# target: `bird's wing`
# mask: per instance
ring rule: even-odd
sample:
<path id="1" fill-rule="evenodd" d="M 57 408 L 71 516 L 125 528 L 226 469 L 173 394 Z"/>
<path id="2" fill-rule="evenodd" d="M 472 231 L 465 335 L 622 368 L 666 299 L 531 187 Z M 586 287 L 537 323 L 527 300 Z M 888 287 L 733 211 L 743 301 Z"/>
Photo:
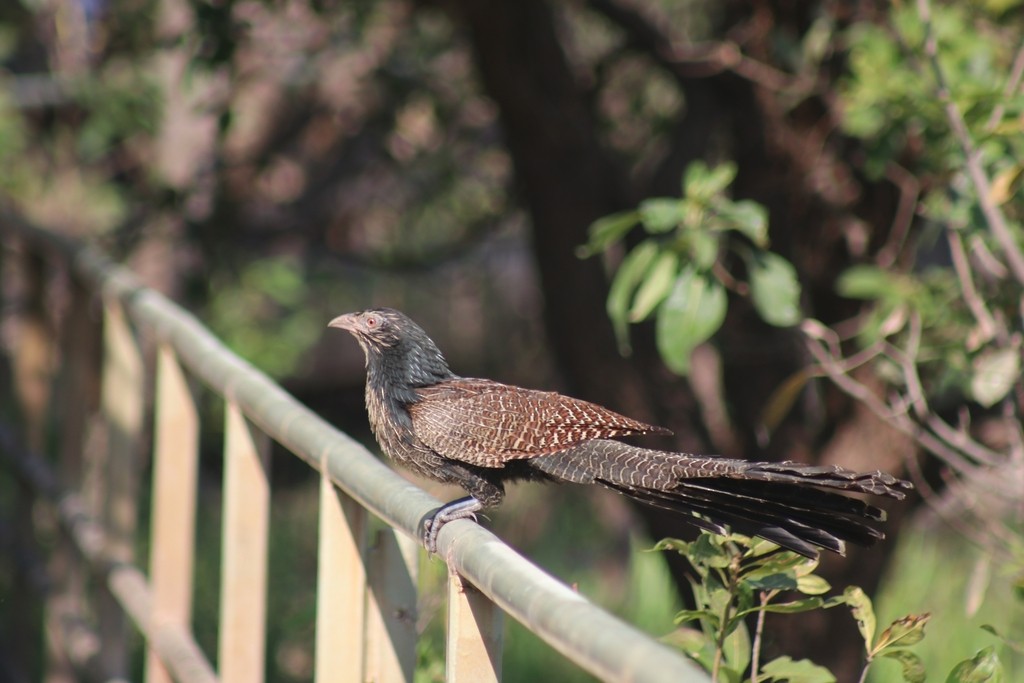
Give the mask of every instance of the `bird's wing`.
<path id="1" fill-rule="evenodd" d="M 587 440 L 645 433 L 668 434 L 668 430 L 633 420 L 595 404 L 554 393 L 525 389 L 491 381 L 459 378 L 414 390 L 420 400 L 408 406 L 415 435 L 427 446 L 444 457 L 484 467 L 501 467 L 510 460 L 536 457 L 560 451 Z"/>

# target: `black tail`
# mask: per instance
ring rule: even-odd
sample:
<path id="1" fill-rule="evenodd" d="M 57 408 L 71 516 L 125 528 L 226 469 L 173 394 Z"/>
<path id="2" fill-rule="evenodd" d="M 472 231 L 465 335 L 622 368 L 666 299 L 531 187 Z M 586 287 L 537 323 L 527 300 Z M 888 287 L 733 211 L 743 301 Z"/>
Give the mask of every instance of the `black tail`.
<path id="1" fill-rule="evenodd" d="M 819 546 L 844 555 L 846 541 L 868 546 L 885 536 L 870 523 L 884 521 L 886 515 L 881 509 L 834 491 L 865 493 L 903 499 L 912 484 L 881 472 L 857 473 L 837 467 L 822 467 L 791 463 L 760 463 L 643 449 L 616 441 L 594 440 L 566 451 L 529 460 L 531 465 L 557 480 L 578 483 L 599 483 L 645 503 L 684 514 L 687 520 L 702 529 L 724 534 L 726 526 L 743 535 L 762 537 L 803 555 L 817 558 Z"/>

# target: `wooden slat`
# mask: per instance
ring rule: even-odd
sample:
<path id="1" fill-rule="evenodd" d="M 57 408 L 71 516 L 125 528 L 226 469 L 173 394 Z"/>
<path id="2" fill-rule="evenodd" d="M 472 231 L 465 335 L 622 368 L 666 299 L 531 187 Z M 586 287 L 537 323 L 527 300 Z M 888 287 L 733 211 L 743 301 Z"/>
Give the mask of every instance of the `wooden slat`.
<path id="1" fill-rule="evenodd" d="M 194 559 L 196 499 L 198 452 L 198 417 L 196 407 L 185 376 L 172 349 L 162 344 L 158 350 L 157 363 L 154 437 L 152 540 L 150 559 L 150 574 L 152 589 L 152 618 L 157 622 L 171 622 L 190 631 Z M 171 677 L 152 646 L 147 652 L 146 679 L 149 683 L 170 683 Z"/>
<path id="2" fill-rule="evenodd" d="M 257 437 L 236 403 L 229 399 L 226 404 L 226 418 L 221 591 L 219 645 L 219 672 L 223 683 L 260 683 L 264 680 L 268 542 L 270 493 L 267 463 L 268 444 L 264 436 Z"/>
<path id="3" fill-rule="evenodd" d="M 412 682 L 416 659 L 417 586 L 419 545 L 409 537 L 399 534 L 391 526 L 378 531 L 368 557 L 369 588 L 367 631 L 366 680 L 383 683 Z"/>
<path id="4" fill-rule="evenodd" d="M 503 636 L 503 611 L 455 572 L 449 572 L 448 587 L 448 613 L 446 641 L 446 680 L 450 683 L 499 683 L 501 679 L 501 656 Z"/>
<path id="5" fill-rule="evenodd" d="M 338 490 L 331 481 L 325 469 L 321 469 L 320 494 L 315 672 L 315 683 L 349 683 L 363 680 L 366 643 L 366 576 L 364 555 L 366 550 L 367 528 L 366 510 L 350 497 Z"/>
<path id="6" fill-rule="evenodd" d="M 120 303 L 115 298 L 105 302 L 103 342 L 104 346 L 101 397 L 101 408 L 104 416 L 106 448 L 97 450 L 90 459 L 86 494 L 108 534 L 108 551 L 118 562 L 133 563 L 137 527 L 139 483 L 141 467 L 141 440 L 144 400 L 144 367 L 141 353 Z M 97 600 L 99 631 L 102 640 L 101 665 L 108 676 L 126 676 L 128 672 L 129 642 L 130 632 L 123 613 L 112 597 L 105 593 L 99 593 Z"/>

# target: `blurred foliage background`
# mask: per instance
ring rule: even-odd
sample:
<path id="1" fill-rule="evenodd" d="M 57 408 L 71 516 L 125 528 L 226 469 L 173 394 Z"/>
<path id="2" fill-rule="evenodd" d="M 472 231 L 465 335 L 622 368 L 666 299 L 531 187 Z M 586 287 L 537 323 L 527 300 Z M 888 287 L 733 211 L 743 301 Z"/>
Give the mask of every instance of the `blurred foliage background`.
<path id="1" fill-rule="evenodd" d="M 991 643 L 1021 672 L 1020 655 L 972 623 L 983 610 L 1009 640 L 1024 638 L 1024 608 L 1010 596 L 1023 568 L 1024 445 L 1021 436 L 1022 209 L 1024 17 L 1020 0 L 886 2 L 654 0 L 11 0 L 0 5 L 0 190 L 4 206 L 42 225 L 98 243 L 155 287 L 192 309 L 228 344 L 347 431 L 369 439 L 362 407 L 362 360 L 356 345 L 323 332 L 327 320 L 341 312 L 382 304 L 404 309 L 432 333 L 458 373 L 565 391 L 675 431 L 661 446 L 760 459 L 791 459 L 889 471 L 914 478 L 922 497 L 890 510 L 889 543 L 826 560 L 821 571 L 838 588 L 853 583 L 882 594 L 882 612 L 932 611 L 935 642 L 964 644 L 954 662 Z M 581 590 L 661 636 L 688 585 L 680 560 L 639 552 L 655 538 L 688 534 L 677 520 L 597 492 L 517 490 L 492 520 L 498 533 Z M 314 484 L 303 465 L 276 457 L 269 680 L 306 680 L 311 664 Z M 863 654 L 852 618 L 835 610 L 771 625 L 769 649 L 812 659 L 850 681 Z M 196 623 L 203 645 L 215 652 L 216 528 L 202 526 Z M 511 626 L 507 680 L 571 680 L 556 659 Z M 217 434 L 208 434 L 202 519 L 218 514 Z M 423 681 L 439 677 L 440 637 L 423 642 Z M 929 660 L 944 676 L 949 645 Z"/>

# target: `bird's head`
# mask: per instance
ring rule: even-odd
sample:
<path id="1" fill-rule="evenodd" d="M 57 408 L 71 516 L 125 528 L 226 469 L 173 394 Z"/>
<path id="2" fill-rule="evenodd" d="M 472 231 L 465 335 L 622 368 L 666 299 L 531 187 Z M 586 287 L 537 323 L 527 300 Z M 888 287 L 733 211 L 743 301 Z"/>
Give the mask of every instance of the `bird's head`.
<path id="1" fill-rule="evenodd" d="M 424 330 L 406 315 L 392 308 L 376 308 L 342 315 L 331 320 L 328 326 L 348 331 L 354 336 L 364 351 L 367 366 L 372 372 L 381 371 L 393 382 L 408 386 L 425 386 L 452 376 L 444 357 Z"/>

